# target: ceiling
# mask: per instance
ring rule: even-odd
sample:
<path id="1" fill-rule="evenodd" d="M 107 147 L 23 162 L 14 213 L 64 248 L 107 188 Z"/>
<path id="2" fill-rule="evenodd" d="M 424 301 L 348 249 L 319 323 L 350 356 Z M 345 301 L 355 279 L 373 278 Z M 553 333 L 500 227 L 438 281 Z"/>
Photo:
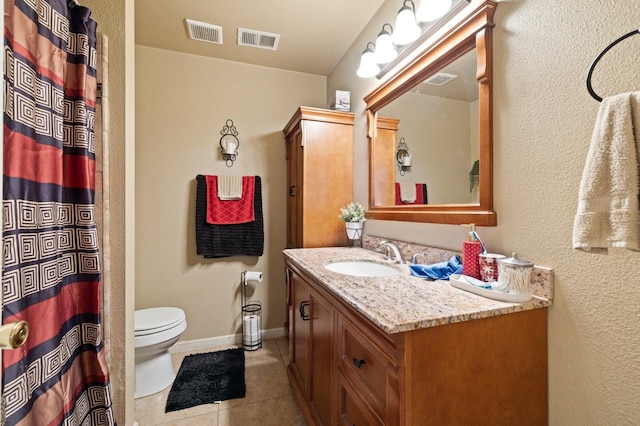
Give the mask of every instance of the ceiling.
<path id="1" fill-rule="evenodd" d="M 330 73 L 385 0 L 178 0 L 135 0 L 135 22 L 136 44 L 151 47 L 197 55 L 326 76 Z M 238 27 L 247 29 L 279 34 L 280 39 L 277 51 L 236 45 Z M 186 29 L 185 18 L 222 26 L 223 45 L 188 39 Z"/>
<path id="2" fill-rule="evenodd" d="M 454 61 L 440 70 L 436 75 L 442 73 L 456 76 L 453 80 L 441 86 L 430 85 L 425 82 L 421 83 L 414 91 L 423 94 L 469 102 L 477 101 L 479 97 L 479 91 L 476 73 L 477 65 L 477 55 L 474 49 Z"/>

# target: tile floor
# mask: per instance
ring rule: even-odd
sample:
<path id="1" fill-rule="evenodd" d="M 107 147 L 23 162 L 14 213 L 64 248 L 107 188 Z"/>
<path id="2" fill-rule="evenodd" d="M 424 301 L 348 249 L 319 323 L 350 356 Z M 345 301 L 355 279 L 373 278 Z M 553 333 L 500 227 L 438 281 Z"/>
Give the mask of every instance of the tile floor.
<path id="1" fill-rule="evenodd" d="M 148 397 L 137 399 L 135 409 L 135 420 L 142 426 L 166 425 L 185 426 L 230 426 L 234 425 L 287 426 L 304 426 L 305 422 L 297 406 L 287 379 L 286 364 L 288 357 L 288 342 L 286 336 L 264 341 L 261 350 L 245 352 L 245 372 L 246 394 L 245 398 L 223 401 L 219 404 L 207 404 L 173 412 L 165 413 L 166 401 L 170 388 Z M 172 353 L 174 367 L 177 372 L 184 357 L 195 352 L 185 353 Z M 208 352 L 236 347 L 228 346 L 202 350 L 197 352 Z"/>

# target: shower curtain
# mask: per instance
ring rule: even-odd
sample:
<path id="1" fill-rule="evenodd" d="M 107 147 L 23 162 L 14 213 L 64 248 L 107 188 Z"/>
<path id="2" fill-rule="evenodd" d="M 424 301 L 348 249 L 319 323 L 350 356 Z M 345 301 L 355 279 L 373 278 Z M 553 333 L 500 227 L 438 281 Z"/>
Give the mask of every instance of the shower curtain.
<path id="1" fill-rule="evenodd" d="M 4 56 L 5 60 L 4 86 L 3 171 L 3 323 L 24 320 L 29 321 L 31 333 L 24 347 L 2 353 L 2 410 L 7 425 L 108 425 L 114 423 L 100 319 L 101 282 L 95 212 L 95 155 L 93 130 L 96 102 L 96 24 L 87 8 L 61 0 L 5 0 Z"/>

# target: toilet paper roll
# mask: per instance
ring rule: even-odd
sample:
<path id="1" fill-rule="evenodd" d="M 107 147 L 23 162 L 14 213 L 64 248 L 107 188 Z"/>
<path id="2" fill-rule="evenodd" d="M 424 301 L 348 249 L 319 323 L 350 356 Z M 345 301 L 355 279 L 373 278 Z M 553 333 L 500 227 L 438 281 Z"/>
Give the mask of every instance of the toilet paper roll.
<path id="1" fill-rule="evenodd" d="M 245 271 L 245 283 L 252 281 L 253 282 L 262 282 L 263 278 L 263 274 L 262 272 L 252 271 Z"/>
<path id="2" fill-rule="evenodd" d="M 243 326 L 244 338 L 245 342 L 258 342 L 260 335 L 260 329 L 261 325 L 260 316 L 256 315 L 252 315 L 243 317 Z"/>

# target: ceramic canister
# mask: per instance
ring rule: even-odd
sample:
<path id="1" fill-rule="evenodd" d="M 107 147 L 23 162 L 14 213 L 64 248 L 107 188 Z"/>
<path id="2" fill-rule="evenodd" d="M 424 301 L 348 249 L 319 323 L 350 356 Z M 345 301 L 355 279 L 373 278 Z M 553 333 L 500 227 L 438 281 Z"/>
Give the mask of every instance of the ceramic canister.
<path id="1" fill-rule="evenodd" d="M 479 260 L 480 274 L 482 281 L 487 282 L 493 282 L 498 281 L 498 259 L 505 258 L 505 256 L 500 254 L 488 253 L 483 253 L 479 255 Z"/>

